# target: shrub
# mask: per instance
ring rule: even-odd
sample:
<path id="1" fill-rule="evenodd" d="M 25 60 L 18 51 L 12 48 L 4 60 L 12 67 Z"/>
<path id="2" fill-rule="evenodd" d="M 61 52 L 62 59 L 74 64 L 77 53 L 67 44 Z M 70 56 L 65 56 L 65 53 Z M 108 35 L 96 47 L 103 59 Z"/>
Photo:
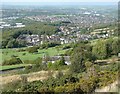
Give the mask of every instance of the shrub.
<path id="1" fill-rule="evenodd" d="M 21 84 L 21 80 L 17 80 L 13 81 L 4 85 L 4 87 L 3 91 L 8 92 L 10 93 L 8 94 L 14 94 L 15 93 L 15 89 L 20 88 Z M 9 92 L 12 91 L 13 91 L 13 93 Z"/>
<path id="2" fill-rule="evenodd" d="M 26 50 L 30 53 L 33 53 L 38 52 L 38 47 L 31 47 Z"/>
<path id="3" fill-rule="evenodd" d="M 52 47 L 59 46 L 60 44 L 56 42 L 50 42 L 48 43 L 48 42 L 43 44 L 39 47 L 42 49 Z"/>
<path id="4" fill-rule="evenodd" d="M 26 55 L 26 53 L 21 54 L 24 55 Z"/>
<path id="5" fill-rule="evenodd" d="M 18 52 L 23 52 L 27 50 L 24 49 L 19 49 Z"/>
<path id="6" fill-rule="evenodd" d="M 94 92 L 94 91 L 97 86 L 97 79 L 98 81 L 97 77 L 91 77 L 88 79 L 81 78 L 79 83 L 80 87 L 83 92 L 90 92 L 88 93 L 93 92 Z"/>
<path id="7" fill-rule="evenodd" d="M 13 57 L 9 60 L 7 60 L 3 62 L 3 65 L 9 65 L 22 64 L 23 63 L 20 58 Z"/>
<path id="8" fill-rule="evenodd" d="M 61 79 L 59 78 L 63 76 L 63 72 L 59 71 L 56 76 L 56 78 Z"/>
<path id="9" fill-rule="evenodd" d="M 62 48 L 63 50 L 71 48 L 70 46 L 65 46 Z"/>
<path id="10" fill-rule="evenodd" d="M 19 57 L 17 55 L 13 55 L 10 57 Z"/>

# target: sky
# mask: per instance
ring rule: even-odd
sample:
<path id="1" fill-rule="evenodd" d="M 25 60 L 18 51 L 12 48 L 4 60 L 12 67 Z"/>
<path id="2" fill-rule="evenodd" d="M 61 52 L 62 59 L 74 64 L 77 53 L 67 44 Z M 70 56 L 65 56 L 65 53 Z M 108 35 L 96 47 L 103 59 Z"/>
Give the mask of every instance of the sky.
<path id="1" fill-rule="evenodd" d="M 4 3 L 5 2 L 119 2 L 119 0 L 0 0 Z"/>

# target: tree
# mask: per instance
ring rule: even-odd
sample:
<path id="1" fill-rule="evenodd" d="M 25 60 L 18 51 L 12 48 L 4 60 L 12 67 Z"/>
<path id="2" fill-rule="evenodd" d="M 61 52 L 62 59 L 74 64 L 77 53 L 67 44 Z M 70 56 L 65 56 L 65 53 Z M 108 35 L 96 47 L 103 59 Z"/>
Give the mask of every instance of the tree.
<path id="1" fill-rule="evenodd" d="M 83 44 L 79 44 L 79 46 L 75 48 L 74 47 L 73 54 L 71 56 L 71 63 L 70 68 L 71 72 L 78 72 L 76 73 L 83 72 L 85 69 L 85 61 L 94 61 L 94 59 L 91 51 L 89 51 L 91 50 L 87 48 L 90 46 L 87 45 L 86 47 L 86 45 L 82 43 Z"/>
<path id="2" fill-rule="evenodd" d="M 15 39 L 11 40 L 10 40 L 7 45 L 7 48 L 14 48 Z"/>
<path id="3" fill-rule="evenodd" d="M 27 26 L 23 28 L 16 28 L 18 29 L 14 28 L 8 29 L 3 29 L 2 32 L 2 39 L 5 39 L 1 41 L 4 41 L 3 46 L 1 47 L 5 48 L 6 46 L 9 48 L 14 48 L 15 44 L 14 46 L 13 39 L 16 40 L 17 40 L 17 39 L 20 35 L 27 34 L 31 34 L 29 35 L 33 34 L 44 35 L 45 34 L 46 35 L 50 35 L 54 34 L 58 31 L 60 30 L 55 26 L 53 26 L 46 24 L 35 22 L 34 22 L 30 24 L 25 25 Z M 58 43 L 52 43 L 48 46 L 53 46 L 60 45 Z M 17 47 L 19 47 L 18 45 Z M 23 43 L 22 44 L 23 46 Z M 8 43 L 8 46 L 7 45 Z"/>
<path id="4" fill-rule="evenodd" d="M 76 72 L 77 73 L 82 72 L 86 69 L 85 68 L 84 60 L 81 53 L 77 53 L 79 54 L 73 54 L 72 57 L 71 61 L 70 70 L 72 72 Z"/>
<path id="5" fill-rule="evenodd" d="M 114 40 L 112 44 L 112 54 L 117 55 L 118 55 L 119 51 L 120 53 L 120 47 L 119 49 L 120 45 L 120 39 L 116 40 Z"/>
<path id="6" fill-rule="evenodd" d="M 66 65 L 65 62 L 65 60 L 63 56 L 62 56 L 59 62 L 59 65 Z"/>
<path id="7" fill-rule="evenodd" d="M 108 52 L 106 42 L 105 40 L 101 40 L 99 41 L 93 46 L 93 50 L 92 51 L 95 56 L 99 59 L 103 59 L 107 58 L 108 54 Z"/>
<path id="8" fill-rule="evenodd" d="M 2 43 L 2 48 L 6 48 L 7 45 L 9 40 L 3 40 Z"/>

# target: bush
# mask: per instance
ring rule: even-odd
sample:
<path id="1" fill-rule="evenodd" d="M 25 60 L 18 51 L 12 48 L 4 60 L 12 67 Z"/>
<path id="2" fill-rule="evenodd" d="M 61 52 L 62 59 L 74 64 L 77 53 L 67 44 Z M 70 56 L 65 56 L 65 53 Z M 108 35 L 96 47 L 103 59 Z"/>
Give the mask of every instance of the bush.
<path id="1" fill-rule="evenodd" d="M 38 47 L 31 47 L 26 50 L 30 53 L 33 53 L 38 52 Z"/>
<path id="2" fill-rule="evenodd" d="M 48 68 L 58 70 L 63 66 L 66 66 L 64 58 L 62 57 L 61 59 L 56 61 L 55 63 L 49 62 L 47 65 Z"/>
<path id="3" fill-rule="evenodd" d="M 17 80 L 13 81 L 4 85 L 4 87 L 2 91 L 9 92 L 9 94 L 14 94 L 15 93 L 15 89 L 16 89 L 20 88 L 21 84 L 21 80 Z M 13 91 L 13 93 L 12 93 L 9 91 Z"/>
<path id="4" fill-rule="evenodd" d="M 97 86 L 97 82 L 98 78 L 96 77 L 91 77 L 88 79 L 81 78 L 79 83 L 80 87 L 83 92 L 90 92 L 88 93 L 93 92 L 95 91 L 93 90 L 95 90 Z"/>
<path id="5" fill-rule="evenodd" d="M 24 49 L 19 49 L 18 52 L 23 52 L 27 50 Z"/>
<path id="6" fill-rule="evenodd" d="M 25 72 L 28 72 L 26 73 L 31 72 L 32 72 L 44 70 L 47 70 L 47 68 L 46 64 L 43 64 L 42 62 L 42 58 L 38 57 L 37 59 L 33 60 L 25 60 L 24 63 L 27 64 L 32 64 L 32 66 L 26 66 L 25 68 Z"/>
<path id="7" fill-rule="evenodd" d="M 9 65 L 22 64 L 23 63 L 20 58 L 13 57 L 9 60 L 7 60 L 3 62 L 3 65 Z"/>
<path id="8" fill-rule="evenodd" d="M 59 71 L 56 76 L 56 78 L 61 79 L 59 78 L 63 76 L 63 72 Z"/>
<path id="9" fill-rule="evenodd" d="M 25 70 L 29 70 L 32 69 L 32 66 L 25 66 Z"/>
<path id="10" fill-rule="evenodd" d="M 43 44 L 39 47 L 42 49 L 52 47 L 59 46 L 60 44 L 56 42 L 48 42 Z"/>
<path id="11" fill-rule="evenodd" d="M 24 55 L 26 55 L 26 53 L 21 54 Z"/>
<path id="12" fill-rule="evenodd" d="M 17 55 L 13 55 L 10 57 L 19 57 Z"/>
<path id="13" fill-rule="evenodd" d="M 64 50 L 71 48 L 70 46 L 65 46 L 61 49 Z"/>
<path id="14" fill-rule="evenodd" d="M 34 61 L 32 60 L 24 60 L 24 63 L 27 64 L 34 64 Z"/>

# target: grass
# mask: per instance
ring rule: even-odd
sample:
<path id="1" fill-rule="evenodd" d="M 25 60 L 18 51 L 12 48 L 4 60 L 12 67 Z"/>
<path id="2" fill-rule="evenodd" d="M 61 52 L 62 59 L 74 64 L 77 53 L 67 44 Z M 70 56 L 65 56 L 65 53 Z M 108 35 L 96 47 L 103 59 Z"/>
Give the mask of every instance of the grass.
<path id="1" fill-rule="evenodd" d="M 90 42 L 93 47 L 100 39 L 93 39 L 95 40 L 91 40 Z M 118 37 L 109 37 L 115 40 L 118 40 Z M 104 39 L 106 40 L 110 39 L 108 38 L 109 39 Z M 103 39 L 102 38 L 102 40 L 103 40 Z"/>
<path id="2" fill-rule="evenodd" d="M 55 47 L 51 48 L 45 49 L 40 50 L 39 48 L 38 53 L 32 53 L 34 54 L 30 53 L 26 52 L 28 51 L 18 52 L 18 51 L 20 48 L 15 49 L 17 48 L 9 49 L 0 49 L 0 53 L 2 50 L 2 59 L 0 59 L 0 63 L 1 62 L 5 60 L 9 60 L 10 59 L 12 55 L 19 57 L 22 61 L 27 60 L 34 60 L 38 58 L 38 57 L 42 57 L 46 54 L 49 54 L 47 55 L 52 56 L 65 53 L 66 50 L 62 50 L 62 49 L 58 51 Z M 23 55 L 24 54 L 26 55 Z"/>
<path id="3" fill-rule="evenodd" d="M 18 68 L 26 66 L 28 66 L 28 64 L 19 64 L 15 65 L 11 65 L 1 66 L 0 68 L 0 72 L 2 70 L 6 70 L 11 69 Z"/>

